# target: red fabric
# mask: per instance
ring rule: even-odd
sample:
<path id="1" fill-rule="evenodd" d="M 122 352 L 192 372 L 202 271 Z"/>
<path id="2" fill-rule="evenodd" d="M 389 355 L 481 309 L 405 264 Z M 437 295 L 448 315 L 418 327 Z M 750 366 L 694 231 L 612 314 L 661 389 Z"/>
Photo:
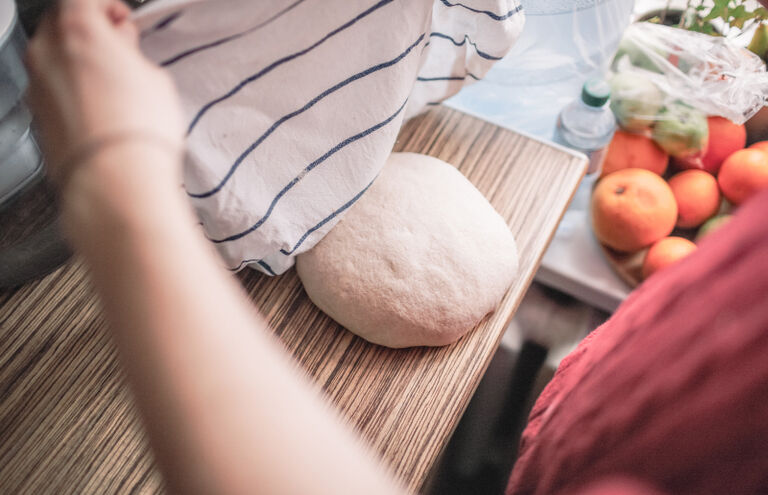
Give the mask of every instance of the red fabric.
<path id="1" fill-rule="evenodd" d="M 768 218 L 768 192 L 744 205 L 734 220 L 702 243 L 699 250 L 680 263 L 649 279 L 629 297 L 612 318 L 590 335 L 564 361 L 532 410 L 519 455 L 506 494 L 551 494 L 574 490 L 608 476 L 626 476 L 670 493 L 699 495 L 768 493 Z"/>

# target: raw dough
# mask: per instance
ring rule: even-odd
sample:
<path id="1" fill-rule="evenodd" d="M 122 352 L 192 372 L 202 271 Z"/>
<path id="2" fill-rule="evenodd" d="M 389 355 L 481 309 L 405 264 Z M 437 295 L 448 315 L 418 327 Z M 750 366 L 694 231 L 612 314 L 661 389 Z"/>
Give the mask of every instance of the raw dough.
<path id="1" fill-rule="evenodd" d="M 322 310 L 347 329 L 369 341 L 390 347 L 439 346 L 454 342 L 477 325 L 484 316 L 493 311 L 514 279 L 519 264 L 513 236 L 505 222 L 476 188 L 454 167 L 436 158 L 412 153 L 393 153 L 372 186 L 324 239 L 311 250 L 297 257 L 298 274 L 311 300 Z"/>

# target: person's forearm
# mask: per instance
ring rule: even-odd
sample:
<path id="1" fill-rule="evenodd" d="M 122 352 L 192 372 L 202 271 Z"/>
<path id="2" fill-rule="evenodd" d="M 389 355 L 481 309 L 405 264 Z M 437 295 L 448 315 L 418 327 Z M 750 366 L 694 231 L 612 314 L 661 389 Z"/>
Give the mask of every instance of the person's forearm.
<path id="1" fill-rule="evenodd" d="M 77 246 L 85 258 L 101 298 L 156 453 L 172 488 L 184 493 L 394 493 L 398 491 L 371 458 L 293 369 L 283 350 L 269 334 L 236 281 L 220 267 L 210 245 L 203 241 L 185 199 L 147 172 L 141 184 L 123 184 L 119 187 L 102 187 L 96 180 L 108 182 L 124 175 L 110 173 L 119 167 L 168 159 L 168 152 L 119 146 L 99 156 L 101 172 L 88 176 L 71 202 L 69 224 L 79 228 Z"/>

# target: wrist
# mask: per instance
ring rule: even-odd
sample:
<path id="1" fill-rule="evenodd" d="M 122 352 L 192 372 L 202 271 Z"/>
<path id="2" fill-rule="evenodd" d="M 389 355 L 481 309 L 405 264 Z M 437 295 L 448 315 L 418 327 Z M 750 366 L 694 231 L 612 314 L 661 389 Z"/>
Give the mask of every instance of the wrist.
<path id="1" fill-rule="evenodd" d="M 127 235 L 136 230 L 157 228 L 167 215 L 189 215 L 189 209 L 181 187 L 180 167 L 181 159 L 180 152 L 175 152 L 169 147 L 157 146 L 138 140 L 124 140 L 99 149 L 77 163 L 61 186 L 60 191 L 62 218 L 67 233 L 76 248 L 86 248 L 88 244 L 104 242 L 104 236 L 116 236 Z"/>

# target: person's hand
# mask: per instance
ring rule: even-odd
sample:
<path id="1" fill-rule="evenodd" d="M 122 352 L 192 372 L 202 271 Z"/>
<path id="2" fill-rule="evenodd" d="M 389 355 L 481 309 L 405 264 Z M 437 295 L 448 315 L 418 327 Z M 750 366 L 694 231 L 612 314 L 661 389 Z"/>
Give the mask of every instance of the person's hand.
<path id="1" fill-rule="evenodd" d="M 145 59 L 138 49 L 136 28 L 129 19 L 130 9 L 117 0 L 62 0 L 43 19 L 28 47 L 27 64 L 30 75 L 29 102 L 40 130 L 49 174 L 61 186 L 62 179 L 70 179 L 73 173 L 88 173 L 96 154 L 122 140 L 120 146 L 168 147 L 181 149 L 183 142 L 183 130 L 176 90 L 168 75 Z M 153 175 L 178 176 L 179 170 L 154 170 Z M 179 160 L 164 160 L 165 164 L 154 164 L 160 168 L 179 167 Z M 123 167 L 125 173 L 147 173 L 139 170 L 130 172 L 138 166 Z"/>

